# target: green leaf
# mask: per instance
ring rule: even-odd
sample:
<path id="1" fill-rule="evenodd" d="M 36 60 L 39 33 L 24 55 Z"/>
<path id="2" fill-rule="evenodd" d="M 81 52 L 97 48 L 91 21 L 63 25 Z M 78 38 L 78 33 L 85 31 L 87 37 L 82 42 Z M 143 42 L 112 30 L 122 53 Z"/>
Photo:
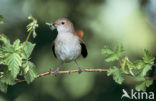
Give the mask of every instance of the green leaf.
<path id="1" fill-rule="evenodd" d="M 135 89 L 138 91 L 145 91 L 146 89 L 145 82 L 142 83 L 137 85 L 136 85 Z"/>
<path id="2" fill-rule="evenodd" d="M 114 67 L 108 69 L 107 74 L 107 76 L 109 76 L 113 74 L 117 71 L 118 71 L 118 69 L 115 65 Z"/>
<path id="3" fill-rule="evenodd" d="M 7 92 L 7 88 L 8 86 L 0 81 L 0 91 L 1 91 L 5 93 Z"/>
<path id="4" fill-rule="evenodd" d="M 121 56 L 123 56 L 125 52 L 123 49 L 123 46 L 120 44 L 119 44 L 116 49 L 115 51 L 114 51 L 108 47 L 106 45 L 103 50 L 102 48 L 102 54 L 103 54 L 107 55 L 105 59 L 106 62 L 111 62 L 117 60 L 119 60 Z"/>
<path id="5" fill-rule="evenodd" d="M 110 54 L 112 55 L 108 55 L 105 59 L 106 62 L 111 62 L 119 59 L 119 58 L 117 54 Z"/>
<path id="6" fill-rule="evenodd" d="M 150 86 L 151 84 L 152 86 L 153 80 L 146 80 L 140 84 L 136 85 L 136 90 L 139 91 L 146 91 L 146 88 Z"/>
<path id="7" fill-rule="evenodd" d="M 0 24 L 4 24 L 4 19 L 2 15 L 0 15 Z"/>
<path id="8" fill-rule="evenodd" d="M 1 79 L 1 82 L 9 85 L 14 85 L 15 83 L 15 78 L 13 78 L 12 73 L 11 75 L 10 71 L 6 71 Z"/>
<path id="9" fill-rule="evenodd" d="M 154 80 L 150 79 L 145 81 L 146 87 L 148 87 L 153 84 L 153 81 Z"/>
<path id="10" fill-rule="evenodd" d="M 12 78 L 16 78 L 16 77 L 20 70 L 19 66 L 21 66 L 22 62 L 22 60 L 20 56 L 18 55 L 20 54 L 14 53 L 11 54 L 11 52 L 6 59 L 5 61 L 8 66 L 8 70 L 10 71 L 12 76 L 14 77 Z"/>
<path id="11" fill-rule="evenodd" d="M 111 49 L 107 46 L 105 46 L 104 49 L 102 49 L 101 53 L 104 54 L 109 54 L 107 55 L 112 54 L 114 53 L 112 49 Z"/>
<path id="12" fill-rule="evenodd" d="M 28 59 L 30 56 L 35 46 L 35 44 L 30 43 L 32 42 L 27 42 L 25 45 L 24 49 L 24 53 L 22 53 L 22 55 L 24 59 Z M 23 43 L 23 45 L 24 45 L 24 44 Z"/>
<path id="13" fill-rule="evenodd" d="M 124 57 L 123 59 L 122 57 L 121 63 L 121 67 L 123 71 L 127 73 L 127 71 L 125 69 L 127 61 L 126 57 Z"/>
<path id="14" fill-rule="evenodd" d="M 36 77 L 37 79 L 37 74 L 35 65 L 31 62 L 29 60 L 23 67 L 24 74 L 24 78 L 25 78 L 28 84 L 32 82 Z"/>
<path id="15" fill-rule="evenodd" d="M 15 50 L 16 51 L 20 49 L 21 48 L 22 48 L 20 44 L 20 40 L 18 39 L 14 41 L 13 46 Z"/>
<path id="16" fill-rule="evenodd" d="M 145 63 L 154 64 L 154 59 L 155 59 L 148 50 L 144 50 L 144 54 L 143 59 Z"/>
<path id="17" fill-rule="evenodd" d="M 4 34 L 0 34 L 0 41 L 5 45 L 10 46 L 11 44 L 10 45 L 10 41 Z"/>
<path id="18" fill-rule="evenodd" d="M 122 72 L 124 72 L 126 74 L 132 74 L 130 75 L 134 76 L 134 74 L 132 70 L 134 69 L 134 64 L 129 60 L 127 56 L 123 58 L 122 57 L 121 66 Z"/>
<path id="19" fill-rule="evenodd" d="M 107 72 L 107 76 L 113 75 L 113 78 L 115 81 L 116 82 L 119 84 L 123 84 L 121 83 L 125 80 L 124 79 L 121 73 L 120 69 L 115 66 L 112 68 L 110 68 Z"/>
<path id="20" fill-rule="evenodd" d="M 137 60 L 137 62 L 136 60 L 134 64 L 136 68 L 137 69 L 139 69 L 137 70 L 144 68 L 145 63 L 144 62 L 143 60 Z"/>
<path id="21" fill-rule="evenodd" d="M 144 68 L 142 69 L 141 76 L 146 76 L 147 72 L 152 69 L 152 65 L 148 64 L 145 64 Z"/>
<path id="22" fill-rule="evenodd" d="M 118 44 L 117 49 L 116 47 L 116 52 L 115 53 L 119 56 L 117 57 L 122 57 L 120 56 L 124 55 L 125 51 L 123 48 L 123 45 L 122 44 Z"/>
<path id="23" fill-rule="evenodd" d="M 4 61 L 5 56 L 6 58 L 6 53 L 2 52 L 4 51 L 0 49 L 0 65 L 3 60 Z M 3 62 L 3 63 L 4 63 L 5 62 Z"/>
<path id="24" fill-rule="evenodd" d="M 134 74 L 132 70 L 136 67 L 135 66 L 127 57 L 127 66 L 129 74 L 132 74 L 130 75 L 134 76 Z"/>

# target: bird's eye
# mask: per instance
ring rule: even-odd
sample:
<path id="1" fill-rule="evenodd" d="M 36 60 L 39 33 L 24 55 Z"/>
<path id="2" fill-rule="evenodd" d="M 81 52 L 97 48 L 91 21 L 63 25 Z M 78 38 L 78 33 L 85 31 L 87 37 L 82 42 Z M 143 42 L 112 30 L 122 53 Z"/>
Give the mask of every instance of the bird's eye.
<path id="1" fill-rule="evenodd" d="M 60 23 L 63 25 L 66 23 L 64 22 Z"/>

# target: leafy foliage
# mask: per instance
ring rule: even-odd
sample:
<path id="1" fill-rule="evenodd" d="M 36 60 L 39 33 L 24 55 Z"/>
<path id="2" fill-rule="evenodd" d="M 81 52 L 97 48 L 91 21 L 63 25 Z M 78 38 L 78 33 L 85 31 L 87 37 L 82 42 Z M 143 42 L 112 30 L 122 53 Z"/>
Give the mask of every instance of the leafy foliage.
<path id="1" fill-rule="evenodd" d="M 109 69 L 107 73 L 107 76 L 113 75 L 113 78 L 115 81 L 116 82 L 119 84 L 123 84 L 121 83 L 125 80 L 124 79 L 122 75 L 121 70 L 115 66 L 114 67 Z"/>
<path id="2" fill-rule="evenodd" d="M 7 85 L 3 83 L 0 81 L 0 91 L 5 92 L 7 91 Z"/>
<path id="3" fill-rule="evenodd" d="M 117 60 L 124 54 L 123 46 L 120 44 L 119 44 L 114 51 L 110 48 L 106 46 L 103 50 L 102 48 L 102 54 L 106 54 L 107 55 L 105 59 L 106 62 L 109 62 Z"/>
<path id="4" fill-rule="evenodd" d="M 1 72 L 0 79 L 0 90 L 4 92 L 8 91 L 7 90 L 7 86 L 9 85 L 13 85 L 17 83 L 16 82 L 18 79 L 19 81 L 18 76 L 23 76 L 25 79 L 27 83 L 29 83 L 33 81 L 37 76 L 37 74 L 35 66 L 32 62 L 29 61 L 30 56 L 35 46 L 35 44 L 33 44 L 30 42 L 28 42 L 29 37 L 27 37 L 26 41 L 24 42 L 20 42 L 20 40 L 18 39 L 13 42 L 13 44 L 11 44 L 9 39 L 3 34 L 0 34 L 0 44 L 1 42 L 0 49 L 0 74 Z M 28 25 L 28 29 L 29 35 L 27 36 L 31 36 L 30 35 L 32 31 L 35 32 L 35 29 L 37 25 L 37 21 L 33 18 L 33 21 Z M 32 15 L 31 17 L 28 18 L 32 18 Z M 35 25 L 34 23 L 35 21 Z"/>
<path id="5" fill-rule="evenodd" d="M 147 74 L 150 69 L 151 71 L 152 66 L 154 63 L 154 59 L 155 59 L 150 53 L 148 50 L 144 50 L 144 55 L 141 60 L 137 60 L 133 62 L 129 60 L 129 59 L 126 55 L 124 51 L 123 47 L 120 43 L 115 50 L 112 49 L 106 46 L 102 50 L 102 54 L 106 55 L 105 61 L 107 62 L 118 61 L 119 61 L 119 66 L 114 66 L 107 71 L 107 75 L 109 76 L 112 75 L 114 80 L 119 84 L 122 84 L 125 79 L 126 81 L 125 75 L 132 77 L 134 80 L 134 82 L 140 82 L 136 84 L 136 90 L 140 91 L 141 90 L 145 91 L 147 86 L 148 88 L 153 82 L 153 80 L 152 79 L 147 77 Z"/>
<path id="6" fill-rule="evenodd" d="M 15 53 L 11 53 L 13 54 L 9 54 L 6 58 L 5 63 L 8 67 L 8 69 L 10 72 L 13 78 L 16 78 L 17 74 L 18 74 L 20 69 L 18 68 L 20 67 L 22 63 L 22 59 L 19 54 Z"/>
<path id="7" fill-rule="evenodd" d="M 25 73 L 24 77 L 27 83 L 30 83 L 38 76 L 36 75 L 37 73 L 35 69 L 35 66 L 32 62 L 28 61 L 23 65 L 24 75 Z"/>
<path id="8" fill-rule="evenodd" d="M 153 80 L 149 79 L 147 80 L 141 81 L 143 82 L 137 85 L 136 86 L 136 90 L 139 91 L 141 91 L 139 90 L 145 91 L 147 86 L 148 88 L 153 82 Z"/>

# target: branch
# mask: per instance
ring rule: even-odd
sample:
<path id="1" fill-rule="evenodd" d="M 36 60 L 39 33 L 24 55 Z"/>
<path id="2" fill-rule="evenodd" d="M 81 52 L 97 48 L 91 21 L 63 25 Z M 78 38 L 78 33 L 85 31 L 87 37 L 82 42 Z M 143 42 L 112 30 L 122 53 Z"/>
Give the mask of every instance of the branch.
<path id="1" fill-rule="evenodd" d="M 109 69 L 81 69 L 83 73 L 84 72 L 105 72 Z M 58 74 L 69 74 L 79 72 L 78 68 L 77 70 L 70 70 L 58 71 L 57 75 Z M 37 78 L 38 78 L 48 75 L 55 75 L 55 72 L 50 70 L 50 71 L 45 72 L 40 74 L 38 74 Z M 17 80 L 16 83 L 24 82 L 27 80 Z"/>
<path id="2" fill-rule="evenodd" d="M 108 69 L 81 69 L 83 73 L 84 72 L 107 72 Z M 69 74 L 79 72 L 79 70 L 77 69 L 73 70 L 70 70 L 58 71 L 57 75 L 58 74 Z M 55 75 L 54 71 L 51 70 L 49 71 L 38 74 L 37 78 L 38 78 L 48 75 Z M 24 82 L 27 80 L 22 79 L 24 80 L 17 80 L 16 83 Z M 156 80 L 156 78 L 151 78 L 154 80 Z M 156 67 L 156 64 L 152 65 Z M 149 78 L 149 77 L 148 76 L 148 78 Z"/>

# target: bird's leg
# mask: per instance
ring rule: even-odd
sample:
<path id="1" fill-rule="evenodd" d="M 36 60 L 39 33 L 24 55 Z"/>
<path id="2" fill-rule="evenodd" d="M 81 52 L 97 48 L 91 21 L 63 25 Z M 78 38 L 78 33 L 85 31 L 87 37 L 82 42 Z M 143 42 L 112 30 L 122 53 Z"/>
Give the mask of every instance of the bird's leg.
<path id="1" fill-rule="evenodd" d="M 60 67 L 62 67 L 63 62 L 61 62 L 61 63 L 57 68 L 54 73 L 56 77 L 57 73 L 58 74 Z"/>
<path id="2" fill-rule="evenodd" d="M 79 74 L 83 71 L 82 70 L 76 60 L 75 61 L 75 62 L 78 67 L 78 72 Z"/>
<path id="3" fill-rule="evenodd" d="M 52 69 L 50 67 L 49 72 L 49 74 L 52 74 Z"/>
<path id="4" fill-rule="evenodd" d="M 59 71 L 59 67 L 57 67 L 54 73 L 55 77 L 57 75 Z"/>

